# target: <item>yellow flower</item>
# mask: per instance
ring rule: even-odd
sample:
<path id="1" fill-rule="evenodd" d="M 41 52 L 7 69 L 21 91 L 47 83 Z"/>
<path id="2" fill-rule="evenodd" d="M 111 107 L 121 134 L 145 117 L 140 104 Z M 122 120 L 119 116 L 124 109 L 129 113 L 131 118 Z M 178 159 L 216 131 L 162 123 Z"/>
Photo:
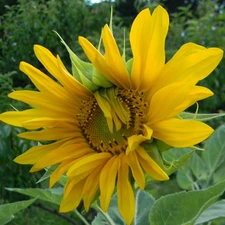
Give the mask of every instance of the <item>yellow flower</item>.
<path id="1" fill-rule="evenodd" d="M 32 131 L 19 134 L 19 137 L 31 140 L 44 141 L 55 141 L 48 144 L 33 147 L 29 150 L 15 159 L 16 163 L 27 164 L 33 164 L 31 171 L 37 171 L 49 166 L 58 164 L 50 179 L 51 188 L 65 172 L 68 177 L 60 210 L 64 212 L 74 210 L 83 199 L 85 208 L 87 211 L 99 190 L 101 208 L 106 212 L 115 188 L 117 189 L 119 211 L 127 224 L 131 224 L 135 213 L 134 195 L 130 179 L 131 175 L 142 190 L 145 186 L 145 171 L 155 180 L 168 180 L 168 176 L 150 156 L 144 147 L 146 143 L 150 145 L 156 140 L 160 140 L 171 146 L 178 147 L 185 147 L 192 146 L 206 139 L 214 130 L 202 122 L 191 120 L 183 120 L 177 115 L 197 101 L 214 95 L 209 89 L 196 85 L 198 81 L 203 79 L 213 71 L 221 59 L 223 54 L 222 50 L 215 48 L 207 48 L 191 43 L 187 43 L 180 48 L 171 60 L 165 63 L 165 39 L 167 34 L 169 22 L 168 13 L 159 5 L 151 15 L 149 9 L 142 10 L 133 22 L 130 34 L 130 42 L 133 55 L 133 59 L 127 61 L 122 57 L 109 27 L 105 25 L 102 32 L 102 37 L 105 53 L 101 54 L 85 37 L 79 37 L 79 42 L 91 63 L 86 63 L 80 60 L 67 46 L 73 65 L 73 76 L 66 70 L 59 57 L 53 56 L 51 52 L 42 46 L 35 45 L 34 50 L 37 57 L 47 70 L 58 82 L 54 80 L 29 64 L 21 61 L 20 70 L 24 72 L 36 86 L 39 91 L 30 91 L 26 90 L 12 92 L 9 97 L 22 101 L 32 106 L 32 109 L 16 112 L 7 112 L 0 115 L 0 120 L 12 125 L 25 128 Z"/>

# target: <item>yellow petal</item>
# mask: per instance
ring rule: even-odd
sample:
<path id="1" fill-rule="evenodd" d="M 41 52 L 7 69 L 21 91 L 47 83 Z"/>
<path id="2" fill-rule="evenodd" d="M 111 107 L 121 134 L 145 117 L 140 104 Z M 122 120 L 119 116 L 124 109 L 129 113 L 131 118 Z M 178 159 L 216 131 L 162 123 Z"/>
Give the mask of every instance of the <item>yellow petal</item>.
<path id="1" fill-rule="evenodd" d="M 195 86 L 191 91 L 185 100 L 175 109 L 168 114 L 168 118 L 178 114 L 186 109 L 198 101 L 209 97 L 213 95 L 213 92 L 207 88 L 199 86 Z"/>
<path id="2" fill-rule="evenodd" d="M 141 135 L 132 135 L 132 136 L 128 138 L 128 146 L 126 150 L 126 153 L 127 155 L 131 152 L 137 149 L 139 145 L 143 142 L 147 140 L 150 140 L 152 136 L 153 130 L 148 126 L 144 124 L 143 127 L 144 125 L 144 135 L 140 134 Z"/>
<path id="3" fill-rule="evenodd" d="M 104 47 L 105 49 L 105 58 L 108 69 L 115 80 L 117 80 L 124 89 L 129 89 L 130 87 L 130 79 L 125 65 L 120 54 L 118 47 L 114 38 L 108 26 L 109 25 L 105 25 L 103 29 L 102 35 Z"/>
<path id="4" fill-rule="evenodd" d="M 207 125 L 203 123 L 198 121 L 188 120 L 182 120 L 174 118 L 170 119 L 168 119 L 164 121 L 161 121 L 151 125 L 151 127 L 153 130 L 153 137 L 157 139 L 161 140 L 171 146 L 178 147 L 187 147 L 195 145 L 203 141 L 207 138 L 213 133 L 213 129 Z"/>
<path id="5" fill-rule="evenodd" d="M 23 123 L 28 120 L 32 119 L 39 116 L 44 116 L 44 112 L 37 109 L 28 109 L 30 110 L 18 111 L 11 111 L 0 114 L 0 121 L 4 121 L 2 122 L 15 126 L 19 127 L 23 127 L 22 123 Z"/>
<path id="6" fill-rule="evenodd" d="M 63 78 L 58 68 L 58 63 L 56 57 L 46 48 L 42 46 L 38 45 L 34 45 L 34 50 L 35 54 L 38 59 L 43 65 L 51 75 L 53 75 L 59 82 L 63 81 Z"/>
<path id="7" fill-rule="evenodd" d="M 61 177 L 71 166 L 72 165 L 73 165 L 76 160 L 73 160 L 69 159 L 71 160 L 66 160 L 61 163 L 53 172 L 50 177 L 49 186 L 51 189 L 55 184 Z"/>
<path id="8" fill-rule="evenodd" d="M 139 187 L 143 190 L 144 190 L 145 184 L 145 179 L 142 169 L 140 165 L 135 151 L 134 152 L 130 152 L 127 156 L 124 156 L 125 159 L 131 169 L 133 176 L 137 183 Z"/>
<path id="9" fill-rule="evenodd" d="M 152 91 L 153 93 L 163 87 L 171 83 L 182 81 L 191 84 L 195 84 L 199 81 L 203 79 L 211 73 L 216 67 L 219 63 L 223 56 L 223 52 L 221 49 L 215 48 L 202 49 L 202 48 L 196 45 L 190 43 L 182 47 L 178 51 L 175 55 L 164 67 L 161 71 Z M 187 48 L 190 47 L 190 50 Z M 178 53 L 179 57 L 177 55 Z"/>
<path id="10" fill-rule="evenodd" d="M 67 138 L 76 138 L 81 137 L 81 135 L 80 131 L 76 131 L 75 129 L 61 128 L 50 128 L 52 129 L 40 130 L 42 131 L 26 132 L 18 134 L 19 137 L 30 140 L 43 141 L 60 140 Z"/>
<path id="11" fill-rule="evenodd" d="M 69 190 L 67 190 L 67 188 L 70 183 L 68 182 L 65 188 L 64 194 L 65 193 L 66 195 L 66 197 L 64 196 L 60 206 L 60 212 L 66 212 L 74 210 L 79 204 L 82 198 L 82 194 L 85 183 L 85 179 L 84 179 L 79 182 L 73 185 L 71 189 Z"/>
<path id="12" fill-rule="evenodd" d="M 119 87 L 122 87 L 118 81 L 112 76 L 108 68 L 106 61 L 104 57 L 89 41 L 83 37 L 79 37 L 79 42 L 84 51 L 88 58 L 99 72 L 104 75 L 105 79 L 106 78 L 114 84 Z"/>
<path id="13" fill-rule="evenodd" d="M 130 225 L 132 222 L 134 217 L 135 211 L 135 202 L 133 190 L 131 186 L 128 177 L 129 179 L 129 170 L 128 166 L 123 158 L 121 160 L 121 165 L 119 170 L 118 171 L 117 192 L 118 190 L 118 207 L 121 214 L 127 225 Z"/>
<path id="14" fill-rule="evenodd" d="M 130 37 L 131 45 L 134 59 L 133 62 L 131 80 L 132 78 L 132 85 L 136 88 L 149 89 L 152 85 L 157 76 L 157 75 L 164 65 L 165 61 L 165 39 L 168 31 L 169 19 L 168 14 L 165 9 L 160 6 L 158 6 L 153 13 L 151 17 L 150 13 L 148 8 L 140 12 L 134 21 L 131 28 Z"/>
<path id="15" fill-rule="evenodd" d="M 179 82 L 177 83 L 173 83 L 169 85 L 164 87 L 155 93 L 152 98 L 150 104 L 149 108 L 148 117 L 149 124 L 162 120 L 175 115 L 171 115 L 171 112 L 181 104 L 187 97 L 191 90 L 194 87 L 183 82 Z"/>
<path id="16" fill-rule="evenodd" d="M 143 76 L 141 80 L 142 82 L 141 87 L 146 90 L 147 89 L 151 88 L 153 86 L 158 74 L 161 70 L 163 67 L 165 63 L 165 40 L 167 35 L 169 23 L 169 16 L 167 12 L 163 7 L 159 6 L 153 11 L 152 15 L 151 30 L 151 38 L 149 41 L 149 46 L 145 70 L 142 76 Z"/>
<path id="17" fill-rule="evenodd" d="M 144 148 L 140 146 L 136 152 L 137 152 L 138 160 L 141 164 L 141 165 L 146 172 L 153 178 L 160 181 L 164 180 L 168 180 L 169 178 L 168 176 L 158 165 L 147 153 L 144 149 Z"/>
<path id="18" fill-rule="evenodd" d="M 83 199 L 85 210 L 88 211 L 94 197 L 99 187 L 99 182 L 100 172 L 102 168 L 102 165 L 101 165 L 91 172 L 91 173 L 86 180 L 85 185 L 83 191 Z"/>
<path id="19" fill-rule="evenodd" d="M 63 162 L 64 160 L 73 159 L 75 160 L 76 159 L 94 152 L 86 145 L 85 144 L 83 140 L 83 143 L 68 145 L 64 147 L 60 147 L 57 149 L 56 149 L 45 155 L 38 160 L 33 168 L 33 170 L 36 168 L 44 168 Z"/>
<path id="20" fill-rule="evenodd" d="M 24 128 L 31 130 L 42 128 L 44 127 L 45 128 L 62 127 L 65 127 L 69 121 L 70 124 L 72 123 L 74 126 L 74 127 L 78 125 L 76 122 L 78 121 L 73 121 L 76 123 L 71 122 L 71 118 L 70 121 L 69 118 L 63 117 L 60 119 L 41 117 L 43 118 L 37 118 L 23 122 L 22 124 Z"/>
<path id="21" fill-rule="evenodd" d="M 25 164 L 35 164 L 40 158 L 54 150 L 58 148 L 70 140 L 62 140 L 64 141 L 53 142 L 55 143 L 45 145 L 35 146 L 29 149 L 29 150 L 15 158 L 14 160 L 16 163 Z"/>
<path id="22" fill-rule="evenodd" d="M 102 152 L 104 153 L 97 153 L 91 154 L 87 156 L 82 157 L 79 161 L 68 170 L 67 175 L 69 177 L 76 176 L 80 174 L 85 172 L 86 171 L 92 170 L 99 166 L 104 164 L 111 158 L 111 154 L 110 153 L 106 153 Z"/>
<path id="23" fill-rule="evenodd" d="M 35 107 L 39 107 L 49 109 L 53 111 L 54 111 L 70 115 L 77 111 L 76 107 L 80 107 L 81 106 L 80 101 L 71 101 L 66 98 L 63 98 L 63 96 L 59 97 L 54 95 L 50 95 L 49 93 L 35 92 L 37 91 L 22 90 L 24 91 L 17 91 L 13 92 L 8 95 L 9 97 L 26 103 Z M 70 110 L 65 110 L 65 107 L 72 109 Z M 73 111 L 69 113 L 68 111 Z"/>
<path id="24" fill-rule="evenodd" d="M 149 9 L 144 9 L 138 14 L 133 23 L 131 28 L 130 35 L 130 40 L 133 56 L 133 62 L 131 74 L 131 79 L 133 88 L 139 88 L 140 86 L 142 75 L 147 62 L 147 56 L 151 35 L 151 17 Z"/>
<path id="25" fill-rule="evenodd" d="M 108 208 L 115 186 L 115 182 L 119 166 L 119 161 L 120 163 L 118 156 L 114 156 L 106 163 L 101 172 L 100 179 L 100 193 L 101 191 L 100 200 L 101 208 L 106 212 Z"/>
<path id="26" fill-rule="evenodd" d="M 49 77 L 31 65 L 25 62 L 21 62 L 20 65 L 20 70 L 26 74 L 34 84 L 37 88 L 39 90 L 44 92 L 51 93 L 54 95 L 61 97 L 62 95 L 66 98 L 68 96 L 62 86 L 57 83 L 54 81 Z"/>

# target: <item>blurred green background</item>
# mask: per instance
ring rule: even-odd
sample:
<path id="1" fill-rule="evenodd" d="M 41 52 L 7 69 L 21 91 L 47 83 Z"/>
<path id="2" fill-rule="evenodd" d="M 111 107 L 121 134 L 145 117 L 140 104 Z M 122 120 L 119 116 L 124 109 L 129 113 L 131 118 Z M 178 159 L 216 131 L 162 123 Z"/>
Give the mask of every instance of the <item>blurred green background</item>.
<path id="1" fill-rule="evenodd" d="M 100 36 L 100 32 L 105 23 L 109 22 L 111 6 L 113 6 L 113 21 L 114 35 L 118 42 L 119 46 L 123 46 L 124 28 L 126 31 L 126 41 L 129 47 L 129 30 L 131 23 L 141 9 L 148 7 L 152 10 L 159 4 L 165 7 L 169 13 L 171 22 L 166 44 L 167 56 L 168 61 L 183 43 L 192 42 L 208 47 L 218 47 L 224 50 L 225 46 L 225 0 L 219 0 L 136 0 L 126 0 L 104 1 L 97 3 L 86 0 L 0 0 L 0 113 L 4 111 L 11 110 L 12 106 L 18 109 L 24 109 L 28 106 L 12 100 L 6 96 L 13 90 L 20 89 L 32 89 L 34 88 L 25 75 L 18 69 L 20 61 L 26 61 L 38 68 L 43 69 L 41 65 L 35 57 L 33 51 L 33 44 L 39 44 L 45 46 L 55 54 L 59 54 L 68 69 L 71 67 L 67 51 L 53 31 L 57 31 L 76 54 L 83 59 L 86 59 L 84 54 L 77 41 L 79 35 L 87 37 L 93 43 L 97 45 Z M 4 187 L 37 187 L 41 184 L 36 184 L 36 181 L 41 177 L 42 173 L 30 174 L 28 166 L 24 166 L 18 165 L 13 162 L 14 158 L 37 143 L 30 142 L 17 138 L 17 133 L 21 132 L 21 129 L 10 127 L 0 122 L 0 204 L 24 199 L 24 196 L 6 191 Z M 216 95 L 200 103 L 200 112 L 209 113 L 225 111 L 225 60 L 223 59 L 218 68 L 208 78 L 201 82 L 201 85 L 209 87 Z M 37 205 L 31 207 L 24 212 L 19 213 L 15 219 L 11 224 L 27 224 L 31 225 L 46 224 L 72 224 L 69 221 L 62 218 L 58 220 L 58 216 Z M 223 123 L 222 119 L 211 124 L 215 128 Z M 90 212 L 87 219 L 91 220 L 95 214 Z M 131 51 L 128 46 L 127 52 L 127 56 L 131 56 Z M 167 186 L 175 191 L 179 187 Z M 47 183 L 41 185 L 47 188 Z M 83 224 L 78 220 L 77 224 Z"/>

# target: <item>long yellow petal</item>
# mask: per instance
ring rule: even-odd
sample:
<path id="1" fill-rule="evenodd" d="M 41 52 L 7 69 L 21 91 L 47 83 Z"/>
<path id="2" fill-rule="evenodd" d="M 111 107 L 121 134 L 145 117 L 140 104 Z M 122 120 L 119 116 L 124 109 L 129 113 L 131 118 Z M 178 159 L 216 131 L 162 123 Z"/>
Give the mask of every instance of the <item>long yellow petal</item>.
<path id="1" fill-rule="evenodd" d="M 200 86 L 195 86 L 191 91 L 185 100 L 175 109 L 168 114 L 168 118 L 178 114 L 186 109 L 198 101 L 209 97 L 213 95 L 213 92 L 207 88 Z"/>
<path id="2" fill-rule="evenodd" d="M 80 101 L 73 102 L 68 100 L 67 98 L 60 97 L 36 91 L 23 90 L 21 91 L 17 91 L 13 92 L 8 95 L 9 97 L 17 100 L 22 101 L 28 104 L 36 107 L 40 107 L 48 109 L 52 109 L 54 111 L 58 111 L 62 112 L 63 111 L 66 113 L 64 114 L 69 114 L 65 108 L 65 107 L 69 107 L 70 109 L 74 111 L 76 108 L 81 106 Z"/>
<path id="3" fill-rule="evenodd" d="M 132 87 L 136 89 L 140 87 L 141 80 L 147 61 L 147 55 L 149 47 L 149 41 L 151 38 L 151 17 L 149 9 L 145 9 L 140 12 L 135 19 L 132 25 L 130 33 L 130 40 L 133 56 L 133 63 L 132 68 L 131 75 Z"/>
<path id="4" fill-rule="evenodd" d="M 134 217 L 135 211 L 135 202 L 133 190 L 129 181 L 129 169 L 127 164 L 123 158 L 121 158 L 121 164 L 120 168 L 118 172 L 117 190 L 118 192 L 118 207 L 121 214 L 127 225 L 130 225 L 132 222 Z"/>
<path id="5" fill-rule="evenodd" d="M 169 178 L 168 176 L 158 165 L 147 153 L 144 149 L 144 148 L 140 146 L 138 150 L 135 152 L 137 152 L 138 160 L 145 171 L 153 178 L 160 181 L 164 180 L 168 180 Z"/>
<path id="6" fill-rule="evenodd" d="M 124 158 L 128 164 L 131 169 L 132 173 L 133 176 L 139 187 L 143 190 L 144 190 L 145 184 L 145 179 L 144 174 L 140 165 L 135 151 L 134 152 L 130 152 L 127 156 L 124 156 Z"/>
<path id="7" fill-rule="evenodd" d="M 14 160 L 16 163 L 25 164 L 35 164 L 40 158 L 49 153 L 55 149 L 59 148 L 61 146 L 70 141 L 67 139 L 60 141 L 45 145 L 35 146 L 31 148 L 27 151 L 15 158 Z"/>
<path id="8" fill-rule="evenodd" d="M 2 121 L 10 125 L 16 126 L 19 127 L 23 127 L 22 123 L 26 121 L 34 118 L 40 116 L 44 116 L 44 112 L 36 109 L 27 109 L 29 110 L 19 111 L 10 111 L 0 114 L 0 121 Z"/>
<path id="9" fill-rule="evenodd" d="M 151 92 L 153 93 L 163 87 L 171 83 L 182 81 L 191 84 L 195 84 L 199 81 L 203 79 L 211 73 L 216 67 L 219 63 L 223 56 L 223 52 L 221 49 L 215 48 L 202 49 L 202 48 L 190 43 L 180 48 L 173 58 L 167 63 L 161 71 L 157 80 Z M 176 56 L 177 53 L 180 57 Z M 190 47 L 190 50 L 187 48 Z"/>
<path id="10" fill-rule="evenodd" d="M 53 172 L 50 177 L 49 186 L 51 189 L 61 177 L 71 166 L 72 165 L 74 164 L 76 160 L 73 160 L 69 159 L 71 160 L 66 160 L 61 163 Z"/>
<path id="11" fill-rule="evenodd" d="M 67 190 L 67 189 L 69 182 L 66 186 L 65 189 L 66 198 L 64 194 L 64 196 L 60 206 L 60 212 L 66 212 L 74 210 L 79 204 L 82 198 L 82 194 L 85 183 L 85 179 L 84 179 L 79 182 L 73 185 L 74 186 L 70 189 L 72 190 Z M 68 192 L 70 193 L 67 193 Z"/>
<path id="12" fill-rule="evenodd" d="M 37 118 L 26 121 L 22 123 L 23 127 L 29 130 L 33 130 L 41 128 L 48 128 L 59 127 L 63 128 L 64 127 L 69 123 L 73 124 L 73 126 L 77 126 L 78 125 L 77 121 L 71 121 L 71 119 L 64 116 L 60 119 L 51 118 L 45 117 Z"/>
<path id="13" fill-rule="evenodd" d="M 163 7 L 159 6 L 153 11 L 152 15 L 151 30 L 151 38 L 149 41 L 149 46 L 148 53 L 146 61 L 146 65 L 141 81 L 142 81 L 141 86 L 144 90 L 151 88 L 154 84 L 155 80 L 156 80 L 159 73 L 163 67 L 165 63 L 165 40 L 167 35 L 169 23 L 169 16 L 167 12 Z"/>
<path id="14" fill-rule="evenodd" d="M 197 144 L 203 141 L 207 138 L 213 133 L 213 129 L 207 125 L 203 123 L 198 121 L 188 120 L 182 120 L 174 118 L 170 119 L 168 119 L 164 121 L 161 121 L 151 125 L 151 127 L 153 130 L 153 137 L 157 139 L 161 140 L 171 146 L 178 147 L 183 147 L 192 146 Z"/>
<path id="15" fill-rule="evenodd" d="M 64 147 L 60 147 L 42 157 L 38 160 L 33 168 L 32 172 L 37 168 L 44 168 L 63 162 L 64 160 L 73 159 L 75 160 L 76 159 L 94 152 L 87 146 L 86 146 L 84 142 L 82 143 L 81 141 L 81 143 L 70 145 L 68 145 Z"/>
<path id="16" fill-rule="evenodd" d="M 153 85 L 156 78 L 159 72 L 163 68 L 165 61 L 165 39 L 168 31 L 169 19 L 168 13 L 159 5 L 153 12 L 152 17 L 148 9 L 141 11 L 133 22 L 130 34 L 130 40 L 134 59 L 133 62 L 131 77 L 133 87 L 136 88 L 149 89 Z"/>
<path id="17" fill-rule="evenodd" d="M 112 76 L 107 65 L 107 63 L 103 55 L 90 43 L 87 39 L 83 37 L 79 37 L 79 43 L 83 49 L 85 53 L 88 58 L 99 72 L 106 78 L 114 84 L 119 87 L 122 87 L 118 81 Z"/>
<path id="18" fill-rule="evenodd" d="M 46 48 L 42 46 L 38 45 L 34 45 L 34 50 L 35 54 L 38 59 L 51 75 L 53 75 L 59 82 L 63 81 L 63 78 L 58 68 L 58 63 L 56 57 Z"/>
<path id="19" fill-rule="evenodd" d="M 25 62 L 21 62 L 20 65 L 20 70 L 26 74 L 34 84 L 38 90 L 49 93 L 51 93 L 54 95 L 61 97 L 62 95 L 66 98 L 68 96 L 62 86 L 57 83 L 45 74 L 31 65 Z"/>
<path id="20" fill-rule="evenodd" d="M 99 187 L 99 182 L 100 172 L 102 168 L 102 165 L 101 165 L 94 170 L 93 170 L 86 180 L 83 192 L 83 199 L 85 210 L 88 211 L 94 197 Z"/>
<path id="21" fill-rule="evenodd" d="M 50 128 L 52 129 L 40 130 L 42 131 L 26 132 L 18 134 L 19 137 L 24 138 L 30 140 L 43 141 L 60 140 L 67 138 L 76 138 L 81 137 L 81 133 L 78 131 L 72 129 L 58 128 Z"/>
<path id="22" fill-rule="evenodd" d="M 152 98 L 150 104 L 149 108 L 148 117 L 149 124 L 159 121 L 175 115 L 171 115 L 171 112 L 179 106 L 186 99 L 188 95 L 191 91 L 193 87 L 193 86 L 190 85 L 183 82 L 179 82 L 177 83 L 173 83 L 169 85 L 164 87 L 155 93 Z"/>
<path id="23" fill-rule="evenodd" d="M 117 80 L 124 89 L 129 89 L 130 87 L 130 78 L 124 62 L 123 61 L 119 51 L 118 47 L 114 38 L 108 26 L 109 25 L 105 25 L 103 29 L 102 36 L 104 46 L 105 50 L 105 58 L 108 68 L 108 69 L 115 80 Z"/>
<path id="24" fill-rule="evenodd" d="M 119 161 L 120 163 L 118 156 L 114 156 L 106 163 L 101 172 L 100 179 L 100 192 L 101 192 L 100 196 L 100 200 L 101 208 L 106 212 L 108 208 L 115 186 L 115 182 L 119 166 Z"/>
<path id="25" fill-rule="evenodd" d="M 94 169 L 100 165 L 102 165 L 106 163 L 111 157 L 111 155 L 110 153 L 106 153 L 102 152 L 104 153 L 96 153 L 88 155 L 83 157 L 74 165 L 68 170 L 67 175 L 69 177 L 77 176 L 78 175 L 85 172 L 86 171 Z"/>

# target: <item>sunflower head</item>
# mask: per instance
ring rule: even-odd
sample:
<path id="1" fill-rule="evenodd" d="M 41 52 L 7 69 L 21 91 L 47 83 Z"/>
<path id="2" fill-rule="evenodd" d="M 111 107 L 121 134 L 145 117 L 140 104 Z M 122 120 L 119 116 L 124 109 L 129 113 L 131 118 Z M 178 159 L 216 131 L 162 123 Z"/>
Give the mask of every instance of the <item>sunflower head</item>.
<path id="1" fill-rule="evenodd" d="M 0 115 L 0 120 L 11 125 L 26 128 L 27 132 L 18 135 L 22 138 L 40 141 L 51 141 L 51 143 L 33 147 L 23 154 L 17 157 L 15 161 L 22 164 L 32 164 L 32 172 L 54 165 L 58 165 L 50 177 L 50 184 L 51 188 L 64 173 L 68 178 L 60 208 L 62 212 L 73 210 L 82 200 L 87 211 L 94 199 L 99 195 L 101 208 L 106 212 L 115 189 L 118 194 L 118 206 L 121 214 L 127 224 L 131 224 L 135 213 L 134 192 L 134 181 L 141 189 L 145 189 L 145 173 L 153 179 L 161 181 L 168 180 L 169 169 L 163 162 L 162 153 L 155 143 L 160 142 L 167 146 L 180 148 L 192 146 L 201 142 L 211 135 L 214 130 L 207 125 L 194 119 L 184 120 L 179 114 L 198 101 L 214 95 L 209 89 L 197 85 L 198 81 L 203 79 L 213 71 L 221 59 L 223 54 L 222 50 L 215 48 L 207 48 L 191 43 L 184 44 L 169 61 L 165 63 L 165 39 L 168 31 L 169 19 L 167 12 L 159 5 L 151 15 L 149 9 L 142 10 L 133 22 L 130 33 L 130 45 L 132 50 L 133 58 L 127 60 L 122 57 L 109 26 L 105 25 L 102 31 L 102 40 L 104 47 L 104 55 L 84 37 L 79 37 L 79 42 L 90 62 L 84 62 L 62 41 L 69 53 L 72 64 L 72 75 L 68 72 L 61 61 L 59 56 L 55 57 L 50 51 L 39 45 L 34 45 L 34 51 L 38 59 L 55 79 L 55 81 L 28 63 L 21 62 L 20 69 L 31 79 L 38 91 L 30 91 L 24 90 L 12 92 L 9 97 L 22 101 L 32 106 L 29 110 L 6 112 Z"/>

